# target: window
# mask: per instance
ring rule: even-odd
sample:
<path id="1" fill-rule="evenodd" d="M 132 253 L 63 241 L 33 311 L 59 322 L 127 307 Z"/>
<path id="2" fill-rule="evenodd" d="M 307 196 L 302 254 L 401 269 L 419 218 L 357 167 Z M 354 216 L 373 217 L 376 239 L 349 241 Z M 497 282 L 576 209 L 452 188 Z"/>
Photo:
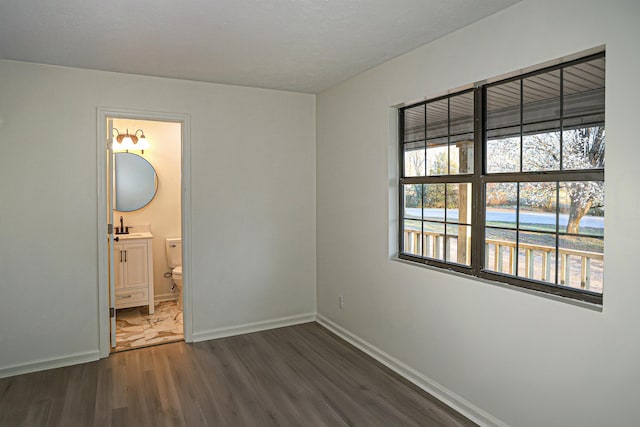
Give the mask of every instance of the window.
<path id="1" fill-rule="evenodd" d="M 541 291 L 601 304 L 603 288 L 604 190 L 605 128 L 604 124 L 605 56 L 603 52 L 583 58 L 401 108 L 399 112 L 400 136 L 400 216 L 399 245 L 401 258 Z"/>
<path id="2" fill-rule="evenodd" d="M 403 253 L 438 263 L 466 266 L 471 266 L 471 231 L 472 221 L 471 198 L 474 163 L 474 105 L 473 90 L 452 95 L 404 109 L 400 114 L 404 117 L 403 159 L 404 169 L 401 191 L 403 195 Z"/>

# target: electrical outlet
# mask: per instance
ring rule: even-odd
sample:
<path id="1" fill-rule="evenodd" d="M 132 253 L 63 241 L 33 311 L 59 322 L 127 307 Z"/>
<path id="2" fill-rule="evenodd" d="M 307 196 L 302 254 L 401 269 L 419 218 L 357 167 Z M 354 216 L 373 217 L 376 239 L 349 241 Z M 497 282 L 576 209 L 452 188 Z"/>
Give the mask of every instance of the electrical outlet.
<path id="1" fill-rule="evenodd" d="M 338 300 L 338 305 L 340 310 L 342 310 L 344 306 L 344 299 L 342 295 L 339 295 Z"/>

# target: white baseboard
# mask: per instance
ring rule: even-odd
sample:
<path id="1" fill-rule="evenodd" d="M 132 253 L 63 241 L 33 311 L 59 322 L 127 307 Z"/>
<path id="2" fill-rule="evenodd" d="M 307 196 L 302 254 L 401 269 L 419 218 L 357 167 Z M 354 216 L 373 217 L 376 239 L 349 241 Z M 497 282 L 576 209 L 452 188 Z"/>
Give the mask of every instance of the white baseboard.
<path id="1" fill-rule="evenodd" d="M 322 315 L 313 313 L 297 315 L 198 332 L 193 333 L 193 341 L 197 342 L 295 325 L 315 321 L 330 331 L 348 342 L 460 413 L 481 426 L 507 427 L 507 424 L 485 411 L 479 408 L 425 375 L 407 365 L 356 335 L 345 329 Z M 87 352 L 76 353 L 61 357 L 41 360 L 8 366 L 0 368 L 0 378 L 1 378 L 100 360 L 99 350 Z"/>
<path id="2" fill-rule="evenodd" d="M 99 359 L 99 351 L 95 349 L 95 351 L 76 353 L 60 357 L 40 360 L 4 367 L 0 367 L 0 378 L 2 378 L 29 373 L 45 370 L 68 366 L 83 363 L 95 361 Z"/>
<path id="3" fill-rule="evenodd" d="M 171 293 L 158 294 L 154 295 L 154 302 L 156 303 L 164 301 L 176 300 L 178 297 L 177 293 L 175 293 L 169 292 Z"/>
<path id="4" fill-rule="evenodd" d="M 303 314 L 262 321 L 244 324 L 235 326 L 218 328 L 204 331 L 194 332 L 192 337 L 194 342 L 199 342 L 214 339 L 238 335 L 272 329 L 316 321 L 316 317 L 315 313 L 307 313 Z"/>
<path id="5" fill-rule="evenodd" d="M 321 325 L 375 359 L 395 372 L 427 392 L 471 420 L 482 426 L 503 427 L 507 427 L 507 424 L 490 414 L 474 405 L 430 378 L 419 372 L 354 334 L 321 315 L 317 313 L 316 321 Z"/>

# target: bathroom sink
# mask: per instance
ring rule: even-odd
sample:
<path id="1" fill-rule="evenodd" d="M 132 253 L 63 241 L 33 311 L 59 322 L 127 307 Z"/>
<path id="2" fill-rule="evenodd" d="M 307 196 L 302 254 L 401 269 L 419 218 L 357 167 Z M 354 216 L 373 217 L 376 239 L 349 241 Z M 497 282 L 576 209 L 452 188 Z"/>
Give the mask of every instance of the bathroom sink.
<path id="1" fill-rule="evenodd" d="M 122 240 L 131 239 L 152 238 L 154 236 L 149 232 L 139 232 L 137 233 L 119 234 L 113 237 L 118 237 Z"/>

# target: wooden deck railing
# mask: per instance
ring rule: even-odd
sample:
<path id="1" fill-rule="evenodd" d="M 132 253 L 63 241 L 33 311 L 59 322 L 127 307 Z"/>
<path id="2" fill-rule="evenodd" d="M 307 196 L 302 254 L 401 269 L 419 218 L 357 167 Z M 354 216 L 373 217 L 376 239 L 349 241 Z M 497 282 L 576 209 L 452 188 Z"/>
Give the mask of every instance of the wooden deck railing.
<path id="1" fill-rule="evenodd" d="M 519 266 L 518 276 L 550 282 L 555 282 L 555 270 L 552 266 L 556 248 L 548 246 L 520 243 L 519 248 L 520 252 L 524 254 L 524 263 Z M 404 253 L 421 254 L 420 246 L 424 248 L 423 256 L 438 259 L 443 259 L 444 250 L 454 251 L 457 246 L 457 235 L 447 235 L 446 246 L 444 233 L 427 232 L 423 234 L 421 230 L 404 229 Z M 571 281 L 571 266 L 580 267 L 580 288 L 585 289 L 591 289 L 591 273 L 592 261 L 598 261 L 602 262 L 604 258 L 602 253 L 591 252 L 564 248 L 559 248 L 559 265 L 558 278 L 561 284 L 569 285 Z M 516 249 L 516 242 L 493 239 L 486 239 L 485 246 L 485 258 L 484 263 L 485 269 L 515 275 L 516 271 L 515 255 Z M 535 262 L 536 258 L 542 261 L 538 264 Z"/>

